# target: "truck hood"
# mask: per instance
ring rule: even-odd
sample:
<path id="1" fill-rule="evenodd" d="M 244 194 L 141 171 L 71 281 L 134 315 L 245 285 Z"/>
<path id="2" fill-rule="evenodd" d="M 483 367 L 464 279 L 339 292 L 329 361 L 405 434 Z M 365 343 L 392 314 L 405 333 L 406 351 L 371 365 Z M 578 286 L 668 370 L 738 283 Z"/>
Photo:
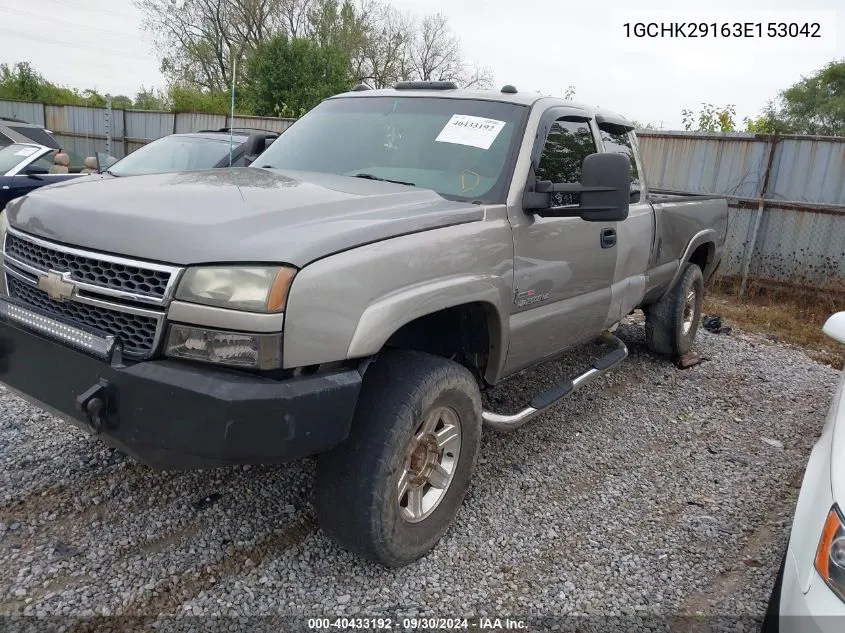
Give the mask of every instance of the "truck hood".
<path id="1" fill-rule="evenodd" d="M 325 174 L 245 168 L 236 168 L 100 179 L 76 179 L 36 191 L 13 202 L 7 208 L 8 224 L 25 232 L 70 245 L 137 258 L 183 265 L 213 262 L 279 262 L 301 267 L 316 259 L 351 248 L 413 232 L 482 220 L 485 212 L 482 206 L 450 201 L 429 190 L 385 182 Z"/>

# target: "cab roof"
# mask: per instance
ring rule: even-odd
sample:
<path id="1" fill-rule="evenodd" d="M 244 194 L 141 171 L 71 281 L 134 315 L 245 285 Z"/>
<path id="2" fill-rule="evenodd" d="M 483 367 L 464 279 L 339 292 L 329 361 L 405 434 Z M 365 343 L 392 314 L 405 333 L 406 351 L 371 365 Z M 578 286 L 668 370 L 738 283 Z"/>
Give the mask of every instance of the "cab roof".
<path id="1" fill-rule="evenodd" d="M 463 100 L 489 100 L 531 107 L 541 103 L 544 108 L 557 106 L 579 111 L 587 118 L 595 119 L 600 124 L 604 123 L 623 127 L 629 129 L 634 129 L 635 125 L 625 117 L 613 111 L 583 103 L 563 99 L 538 93 L 519 92 L 511 86 L 506 86 L 501 90 L 480 90 L 452 88 L 448 82 L 401 82 L 398 87 L 382 89 L 370 89 L 361 85 L 351 91 L 333 96 L 331 99 L 346 98 L 398 97 L 411 98 L 420 98 L 424 97 Z"/>

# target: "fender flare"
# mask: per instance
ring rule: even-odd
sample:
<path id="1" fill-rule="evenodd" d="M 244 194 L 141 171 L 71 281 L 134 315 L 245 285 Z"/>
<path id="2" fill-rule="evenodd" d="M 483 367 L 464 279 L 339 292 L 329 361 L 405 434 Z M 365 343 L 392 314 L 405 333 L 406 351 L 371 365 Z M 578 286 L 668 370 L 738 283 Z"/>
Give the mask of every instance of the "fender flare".
<path id="1" fill-rule="evenodd" d="M 683 274 L 684 266 L 690 259 L 694 251 L 703 244 L 707 243 L 711 243 L 715 246 L 717 242 L 717 232 L 713 229 L 704 229 L 694 234 L 688 243 L 681 257 L 676 271 L 667 287 L 658 300 L 663 299 L 671 290 Z"/>
<path id="2" fill-rule="evenodd" d="M 488 375 L 497 375 L 507 350 L 506 342 L 507 320 L 502 305 L 501 278 L 483 275 L 457 275 L 404 288 L 379 298 L 368 306 L 360 317 L 347 351 L 347 358 L 357 358 L 373 356 L 380 351 L 389 338 L 403 326 L 419 318 L 450 308 L 472 303 L 480 303 L 489 305 L 494 316 L 489 324 L 490 344 L 490 357 L 487 371 Z"/>

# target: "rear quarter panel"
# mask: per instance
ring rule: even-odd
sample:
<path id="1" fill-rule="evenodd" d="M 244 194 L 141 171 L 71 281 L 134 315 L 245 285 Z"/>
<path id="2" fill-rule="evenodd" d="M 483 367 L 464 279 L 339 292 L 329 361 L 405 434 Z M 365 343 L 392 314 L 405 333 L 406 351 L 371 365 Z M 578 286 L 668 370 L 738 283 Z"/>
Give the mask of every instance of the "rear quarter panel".
<path id="1" fill-rule="evenodd" d="M 654 267 L 681 259 L 696 236 L 705 232 L 708 237 L 706 241 L 713 241 L 718 250 L 724 246 L 727 229 L 728 211 L 726 199 L 716 198 L 662 201 L 659 197 L 652 201 L 655 210 L 656 228 L 656 237 L 652 263 Z"/>
<path id="2" fill-rule="evenodd" d="M 654 197 L 651 201 L 654 209 L 655 225 L 655 237 L 650 259 L 646 293 L 643 306 L 657 301 L 672 287 L 683 271 L 683 263 L 687 262 L 698 247 L 709 242 L 715 246 L 703 272 L 706 280 L 711 275 L 720 261 L 726 238 L 728 218 L 727 200 L 722 198 L 691 197 L 687 198 L 677 197 L 666 198 Z"/>

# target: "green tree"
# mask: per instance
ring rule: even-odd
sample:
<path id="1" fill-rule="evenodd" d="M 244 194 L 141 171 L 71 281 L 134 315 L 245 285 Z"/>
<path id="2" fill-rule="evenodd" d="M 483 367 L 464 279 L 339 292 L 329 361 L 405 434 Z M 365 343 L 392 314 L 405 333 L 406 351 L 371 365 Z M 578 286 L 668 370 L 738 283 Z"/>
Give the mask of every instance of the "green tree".
<path id="1" fill-rule="evenodd" d="M 429 16 L 420 21 L 410 14 L 398 10 L 386 0 L 133 0 L 144 15 L 144 25 L 152 33 L 160 54 L 161 69 L 170 82 L 197 87 L 210 92 L 224 91 L 230 87 L 234 60 L 240 65 L 262 44 L 282 34 L 292 40 L 305 38 L 322 46 L 332 45 L 342 50 L 348 59 L 349 84 L 364 81 L 375 87 L 391 86 L 399 80 L 426 77 L 440 77 L 454 79 L 464 86 L 487 86 L 493 81 L 489 69 L 467 64 L 460 54 L 458 40 L 442 15 Z"/>
<path id="2" fill-rule="evenodd" d="M 350 89 L 349 65 L 350 60 L 343 50 L 333 45 L 321 46 L 315 42 L 304 38 L 289 38 L 284 35 L 279 35 L 258 46 L 247 60 L 242 84 L 245 106 L 255 114 L 266 116 L 297 116 L 313 107 L 328 96 Z"/>
<path id="3" fill-rule="evenodd" d="M 118 95 L 113 97 L 112 98 L 112 108 L 117 109 L 131 109 L 133 105 L 133 101 L 130 97 L 123 95 Z"/>
<path id="4" fill-rule="evenodd" d="M 746 117 L 744 120 L 747 132 L 758 134 L 785 134 L 794 132 L 792 127 L 780 114 L 777 107 L 774 102 L 770 100 L 765 108 L 758 117 L 752 118 Z"/>
<path id="5" fill-rule="evenodd" d="M 748 131 L 760 133 L 787 133 L 817 135 L 845 136 L 845 58 L 837 61 L 832 61 L 808 77 L 804 77 L 789 88 L 780 92 L 776 100 L 770 101 L 759 117 L 745 120 Z"/>
<path id="6" fill-rule="evenodd" d="M 736 130 L 735 118 L 736 114 L 734 105 L 730 104 L 723 107 L 717 107 L 709 103 L 701 103 L 701 108 L 697 113 L 689 109 L 682 110 L 682 119 L 685 130 L 692 131 L 719 132 L 732 132 Z"/>
<path id="7" fill-rule="evenodd" d="M 47 83 L 45 79 L 30 66 L 29 62 L 19 62 L 13 66 L 5 64 L 0 65 L 0 96 L 9 99 L 34 100 L 41 96 Z"/>
<path id="8" fill-rule="evenodd" d="M 81 92 L 81 97 L 83 101 L 82 105 L 86 105 L 88 106 L 102 108 L 106 106 L 106 97 L 95 90 L 91 89 L 86 89 Z"/>
<path id="9" fill-rule="evenodd" d="M 151 89 L 147 89 L 143 88 L 137 93 L 132 108 L 143 110 L 167 110 L 166 97 L 159 92 L 156 92 Z"/>
<path id="10" fill-rule="evenodd" d="M 203 90 L 185 83 L 174 83 L 169 86 L 167 92 L 167 101 L 168 109 L 177 112 L 196 112 L 214 114 L 227 114 L 230 110 L 230 103 L 231 93 L 220 91 Z"/>
<path id="11" fill-rule="evenodd" d="M 59 86 L 48 81 L 27 62 L 19 62 L 13 65 L 0 64 L 0 99 L 34 101 L 59 105 L 86 105 L 86 99 L 76 91 L 66 87 Z"/>
<path id="12" fill-rule="evenodd" d="M 153 35 L 161 56 L 161 71 L 174 84 L 194 86 L 210 92 L 224 91 L 230 86 L 234 57 L 240 62 L 247 53 L 268 36 L 284 28 L 287 17 L 282 10 L 288 5 L 303 4 L 298 0 L 135 0 L 135 4 L 145 16 L 144 25 Z"/>

